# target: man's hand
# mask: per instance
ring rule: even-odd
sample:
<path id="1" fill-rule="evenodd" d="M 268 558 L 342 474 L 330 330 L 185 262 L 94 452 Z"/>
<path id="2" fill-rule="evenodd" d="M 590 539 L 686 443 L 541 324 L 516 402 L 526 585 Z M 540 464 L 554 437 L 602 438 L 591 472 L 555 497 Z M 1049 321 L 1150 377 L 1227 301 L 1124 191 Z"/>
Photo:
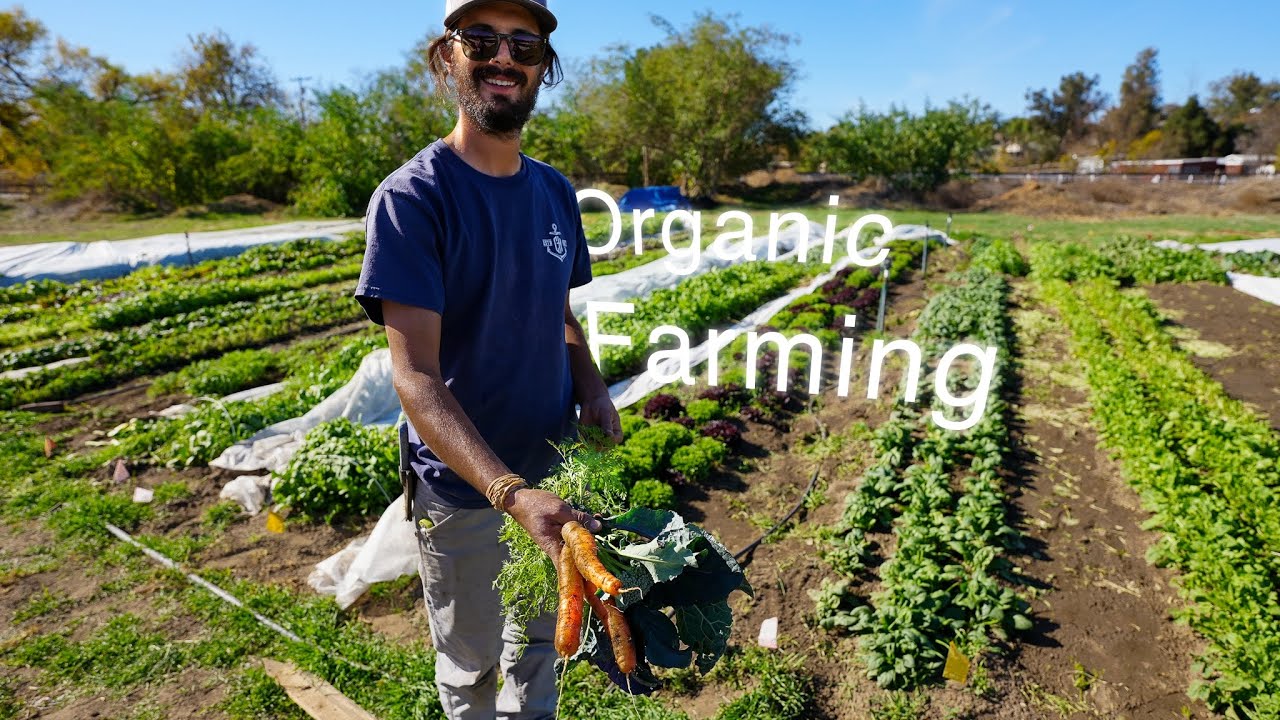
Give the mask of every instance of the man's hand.
<path id="1" fill-rule="evenodd" d="M 583 512 L 574 509 L 553 493 L 531 488 L 522 488 L 509 495 L 505 509 L 530 535 L 541 548 L 550 556 L 558 571 L 561 547 L 563 543 L 561 532 L 563 525 L 571 521 L 577 521 L 593 533 L 599 531 L 602 526 L 599 520 Z"/>
<path id="2" fill-rule="evenodd" d="M 610 398 L 606 395 L 593 397 L 582 403 L 579 421 L 583 425 L 599 427 L 615 443 L 621 443 L 623 439 L 619 415 Z"/>

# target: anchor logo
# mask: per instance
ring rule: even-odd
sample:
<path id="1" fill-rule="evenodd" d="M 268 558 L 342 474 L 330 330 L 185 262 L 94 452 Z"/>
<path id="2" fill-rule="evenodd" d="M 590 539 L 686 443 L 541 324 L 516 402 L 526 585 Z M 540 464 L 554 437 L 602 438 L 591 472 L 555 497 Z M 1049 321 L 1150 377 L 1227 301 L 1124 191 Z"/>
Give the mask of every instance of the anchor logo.
<path id="1" fill-rule="evenodd" d="M 567 255 L 567 245 L 556 224 L 552 224 L 550 237 L 546 238 L 542 242 L 547 251 L 550 255 L 563 262 Z"/>

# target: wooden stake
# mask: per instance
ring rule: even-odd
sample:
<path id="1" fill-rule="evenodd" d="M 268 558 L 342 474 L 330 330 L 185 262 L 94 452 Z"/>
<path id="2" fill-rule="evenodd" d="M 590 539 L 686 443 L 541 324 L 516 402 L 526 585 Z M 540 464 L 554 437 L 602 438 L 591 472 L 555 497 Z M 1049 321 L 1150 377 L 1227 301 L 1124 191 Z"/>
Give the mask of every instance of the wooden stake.
<path id="1" fill-rule="evenodd" d="M 277 682 L 297 705 L 315 720 L 376 720 L 376 718 L 360 707 L 323 679 L 299 669 L 291 663 L 284 663 L 269 659 L 263 659 L 264 671 Z"/>

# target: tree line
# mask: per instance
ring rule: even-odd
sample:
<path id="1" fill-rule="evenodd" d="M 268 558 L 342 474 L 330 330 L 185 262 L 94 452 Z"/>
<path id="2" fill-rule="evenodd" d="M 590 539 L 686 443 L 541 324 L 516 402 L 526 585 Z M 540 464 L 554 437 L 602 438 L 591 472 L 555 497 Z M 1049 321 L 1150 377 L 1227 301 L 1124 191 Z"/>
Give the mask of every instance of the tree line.
<path id="1" fill-rule="evenodd" d="M 666 37 L 648 48 L 615 47 L 577 67 L 525 130 L 524 150 L 556 166 L 579 183 L 678 184 L 693 197 L 709 197 L 735 178 L 777 159 L 789 159 L 801 168 L 883 179 L 891 188 L 912 193 L 932 189 L 956 174 L 991 169 L 1011 160 L 1002 150 L 1016 143 L 1024 150 L 1018 161 L 1051 162 L 1080 152 L 1115 157 L 1185 156 L 1241 150 L 1271 152 L 1280 141 L 1280 85 L 1243 72 L 1218 81 L 1204 106 L 1194 96 L 1181 106 L 1161 104 L 1156 50 L 1145 49 L 1125 74 L 1116 105 L 1100 90 L 1098 76 L 1066 75 L 1056 89 L 1028 90 L 1026 115 L 1004 120 L 978 101 L 965 99 L 918 112 L 852 110 L 827 129 L 816 130 L 791 101 L 798 70 L 786 52 L 795 38 L 706 12 L 681 29 L 655 17 Z M 433 87 L 425 56 L 431 36 L 414 45 L 401 65 L 372 74 L 358 84 L 312 91 L 310 98 L 291 97 L 255 47 L 237 43 L 221 31 L 196 35 L 173 70 L 134 75 L 92 52 L 53 37 L 40 21 L 16 8 L 0 13 L 0 170 L 10 179 L 43 178 L 54 198 L 96 197 L 131 212 L 164 212 L 244 193 L 290 206 L 305 215 L 360 215 L 380 179 L 453 127 L 454 106 Z"/>

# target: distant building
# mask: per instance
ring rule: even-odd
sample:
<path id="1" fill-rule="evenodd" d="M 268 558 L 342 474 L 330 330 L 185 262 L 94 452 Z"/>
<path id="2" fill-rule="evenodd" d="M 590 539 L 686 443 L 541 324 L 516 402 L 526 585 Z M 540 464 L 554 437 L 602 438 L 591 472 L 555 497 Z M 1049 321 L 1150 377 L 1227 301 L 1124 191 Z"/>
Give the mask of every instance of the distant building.
<path id="1" fill-rule="evenodd" d="M 1219 164 L 1223 173 L 1231 176 L 1266 174 L 1266 167 L 1271 166 L 1271 174 L 1274 174 L 1275 155 L 1243 154 L 1232 154 L 1219 159 Z"/>
<path id="2" fill-rule="evenodd" d="M 1187 158 L 1148 160 L 1135 160 L 1115 161 L 1110 164 L 1113 173 L 1128 174 L 1189 175 L 1211 175 L 1221 172 L 1219 165 L 1219 157 L 1202 157 L 1200 158 Z"/>

